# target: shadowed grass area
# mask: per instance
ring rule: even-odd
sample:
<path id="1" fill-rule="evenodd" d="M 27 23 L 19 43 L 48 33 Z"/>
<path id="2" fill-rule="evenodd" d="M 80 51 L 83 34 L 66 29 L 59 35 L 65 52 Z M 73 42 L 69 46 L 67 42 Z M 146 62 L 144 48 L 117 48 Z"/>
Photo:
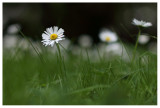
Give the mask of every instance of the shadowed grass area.
<path id="1" fill-rule="evenodd" d="M 45 63 L 42 63 L 38 57 L 39 56 L 34 56 L 28 51 L 25 52 L 21 50 L 18 51 L 15 56 L 11 56 L 11 54 L 4 52 L 3 55 L 3 104 L 6 105 L 70 105 L 132 105 L 157 105 L 157 56 L 149 52 L 145 52 L 140 50 L 136 51 L 139 52 L 139 56 L 135 58 L 135 62 L 125 61 L 120 57 L 116 56 L 112 59 L 108 58 L 99 60 L 92 62 L 93 58 L 88 55 L 85 59 L 81 54 L 77 55 L 72 54 L 67 52 L 62 54 L 64 62 L 65 69 L 59 65 L 58 54 L 52 54 L 46 51 L 41 53 L 41 57 L 42 55 L 46 61 Z M 83 56 L 88 54 L 87 50 L 83 52 Z M 21 55 L 24 55 L 17 59 L 15 58 Z M 66 71 L 66 75 L 64 74 Z"/>

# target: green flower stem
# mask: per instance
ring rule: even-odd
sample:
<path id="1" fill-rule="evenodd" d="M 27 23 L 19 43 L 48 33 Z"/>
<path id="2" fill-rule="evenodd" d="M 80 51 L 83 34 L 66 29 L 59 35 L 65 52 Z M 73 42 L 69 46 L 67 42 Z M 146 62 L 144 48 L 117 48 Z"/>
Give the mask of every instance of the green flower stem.
<path id="1" fill-rule="evenodd" d="M 102 61 L 102 59 L 98 48 L 97 45 L 95 45 L 96 49 L 97 50 L 100 62 Z"/>
<path id="2" fill-rule="evenodd" d="M 141 33 L 140 27 L 139 29 L 138 36 L 136 42 L 134 50 L 132 59 L 132 63 L 133 63 L 136 55 L 136 51 L 138 46 L 139 37 Z"/>
<path id="3" fill-rule="evenodd" d="M 63 59 L 62 57 L 59 45 L 57 42 L 56 44 L 58 51 L 59 59 L 60 67 L 62 79 L 63 80 L 67 79 L 66 78 L 66 70 L 64 61 L 64 57 Z M 64 70 L 64 71 L 63 72 L 63 70 Z M 65 76 L 65 77 L 64 78 L 64 76 Z"/>
<path id="4" fill-rule="evenodd" d="M 62 59 L 60 48 L 58 43 L 56 43 L 57 49 L 58 49 L 58 53 L 60 58 L 61 61 Z"/>
<path id="5" fill-rule="evenodd" d="M 23 35 L 23 39 L 24 38 L 29 42 L 27 43 L 31 43 L 30 44 L 38 56 L 40 58 L 41 62 L 45 64 L 46 62 L 42 55 L 40 53 L 38 49 L 32 44 L 31 40 L 26 37 L 21 30 L 17 27 L 17 28 L 19 31 L 21 35 L 22 37 Z"/>

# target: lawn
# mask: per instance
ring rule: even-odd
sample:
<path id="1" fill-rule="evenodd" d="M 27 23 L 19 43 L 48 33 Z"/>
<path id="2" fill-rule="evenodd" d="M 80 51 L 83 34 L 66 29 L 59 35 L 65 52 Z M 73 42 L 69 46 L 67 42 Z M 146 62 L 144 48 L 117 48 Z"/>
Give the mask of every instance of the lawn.
<path id="1" fill-rule="evenodd" d="M 41 52 L 36 49 L 35 44 L 31 48 L 32 50 L 28 49 L 24 50 L 20 48 L 16 48 L 11 50 L 3 50 L 3 104 L 6 105 L 157 105 L 157 55 L 149 51 L 145 50 L 140 47 L 137 48 L 136 56 L 134 60 L 131 59 L 132 57 L 134 47 L 126 43 L 125 45 L 123 42 L 124 49 L 126 50 L 128 59 L 127 60 L 123 58 L 123 50 L 121 55 L 118 56 L 107 53 L 102 53 L 100 49 L 95 45 L 91 48 L 80 48 L 74 54 L 72 48 L 68 49 L 64 49 L 61 45 L 59 45 L 60 49 L 59 51 L 54 45 L 54 53 L 51 53 L 51 46 L 49 50 L 44 46 L 39 43 L 38 45 L 40 46 Z"/>

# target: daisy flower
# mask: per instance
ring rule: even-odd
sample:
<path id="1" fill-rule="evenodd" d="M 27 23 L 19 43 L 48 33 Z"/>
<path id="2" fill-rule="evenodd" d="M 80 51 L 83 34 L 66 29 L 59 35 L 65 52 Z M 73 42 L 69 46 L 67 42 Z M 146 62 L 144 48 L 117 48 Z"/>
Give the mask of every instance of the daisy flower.
<path id="1" fill-rule="evenodd" d="M 19 24 L 13 24 L 8 27 L 7 32 L 8 34 L 15 34 L 18 33 L 19 30 L 18 29 L 21 29 L 21 28 Z M 17 28 L 18 28 L 18 29 Z"/>
<path id="2" fill-rule="evenodd" d="M 108 43 L 112 42 L 116 42 L 118 39 L 118 38 L 116 33 L 111 31 L 107 29 L 103 29 L 99 34 L 99 39 L 100 37 L 101 41 L 106 42 L 110 42 Z"/>
<path id="3" fill-rule="evenodd" d="M 52 27 L 54 28 L 51 27 L 46 29 L 46 32 L 45 30 L 43 34 L 42 35 L 42 39 L 44 40 L 40 41 L 44 43 L 42 44 L 46 46 L 51 45 L 49 46 L 53 47 L 55 42 L 57 43 L 61 40 L 62 40 L 66 39 L 62 37 L 64 37 L 63 32 L 64 34 L 64 31 L 61 27 L 58 31 L 58 27 L 56 26 Z"/>
<path id="4" fill-rule="evenodd" d="M 121 56 L 123 60 L 127 60 L 126 61 L 130 58 L 129 57 L 126 50 L 125 49 L 121 43 L 117 42 L 109 44 L 106 46 L 105 47 L 105 52 L 107 52 L 107 55 L 105 56 L 112 57 L 117 56 Z"/>
<path id="5" fill-rule="evenodd" d="M 148 27 L 152 26 L 152 23 L 151 22 L 147 22 L 140 20 L 142 21 L 138 21 L 138 20 L 134 18 L 132 22 L 133 25 L 144 27 Z"/>
<path id="6" fill-rule="evenodd" d="M 17 35 L 8 35 L 8 34 L 4 36 L 3 41 L 4 48 L 9 49 L 17 48 L 16 47 L 19 42 L 17 41 L 19 40 Z"/>
<path id="7" fill-rule="evenodd" d="M 150 38 L 150 37 L 144 34 L 145 35 L 140 35 L 139 38 L 138 42 L 141 44 L 145 44 L 149 42 Z"/>

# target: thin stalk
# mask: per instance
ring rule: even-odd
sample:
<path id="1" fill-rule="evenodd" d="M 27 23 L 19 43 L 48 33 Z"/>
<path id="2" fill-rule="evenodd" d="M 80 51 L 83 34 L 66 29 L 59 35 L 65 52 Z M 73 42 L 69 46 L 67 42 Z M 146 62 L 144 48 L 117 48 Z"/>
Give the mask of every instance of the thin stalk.
<path id="1" fill-rule="evenodd" d="M 45 58 L 44 60 L 43 56 L 41 56 L 39 52 L 33 45 L 30 39 L 29 39 L 18 29 L 21 35 L 26 39 L 28 39 L 26 40 L 30 43 L 32 47 L 35 51 L 39 57 L 43 64 L 44 62 L 45 64 Z"/>
<path id="2" fill-rule="evenodd" d="M 61 61 L 59 55 L 58 51 L 56 54 L 57 58 L 57 64 L 60 64 L 59 67 L 60 65 L 60 73 L 62 77 L 63 73 L 61 66 Z"/>
<path id="3" fill-rule="evenodd" d="M 61 61 L 62 59 L 60 48 L 58 43 L 56 43 L 57 49 L 58 49 L 58 53 L 60 58 Z"/>
<path id="4" fill-rule="evenodd" d="M 130 61 L 131 61 L 131 58 L 127 49 L 123 42 L 122 43 L 121 39 L 119 39 L 125 50 L 128 56 Z"/>
<path id="5" fill-rule="evenodd" d="M 127 33 L 131 38 L 133 38 L 131 34 L 123 24 L 120 24 L 122 27 Z"/>
<path id="6" fill-rule="evenodd" d="M 62 60 L 61 53 L 58 43 L 56 43 L 56 46 L 58 50 L 58 59 L 60 64 L 59 67 L 60 65 L 61 74 L 63 74 L 62 71 L 61 65 L 62 67 L 61 63 L 62 65 Z"/>
<path id="7" fill-rule="evenodd" d="M 65 65 L 64 60 L 62 57 L 59 45 L 57 42 L 56 44 L 58 51 L 59 58 L 60 66 L 62 73 L 63 74 L 65 75 L 64 79 L 65 78 L 66 79 L 66 69 Z M 62 65 L 63 65 L 64 71 L 63 73 L 62 69 Z M 62 75 L 62 76 L 63 76 L 64 75 Z"/>
<path id="8" fill-rule="evenodd" d="M 102 61 L 102 59 L 100 55 L 99 49 L 98 48 L 96 44 L 95 46 L 97 50 L 100 61 Z"/>
<path id="9" fill-rule="evenodd" d="M 120 67 L 122 73 L 122 65 L 123 53 L 123 45 L 122 47 L 122 52 L 120 62 L 121 62 L 120 64 L 121 66 Z"/>
<path id="10" fill-rule="evenodd" d="M 65 78 L 67 78 L 66 71 L 66 67 L 64 61 L 64 56 L 62 60 L 64 70 Z"/>
<path id="11" fill-rule="evenodd" d="M 60 77 L 61 76 L 58 76 L 60 83 L 59 81 L 60 85 L 62 91 L 63 89 L 63 85 L 61 81 L 62 81 Z"/>
<path id="12" fill-rule="evenodd" d="M 136 51 L 138 46 L 139 37 L 141 33 L 140 27 L 139 29 L 138 36 L 136 42 L 133 54 L 132 61 L 131 63 L 133 63 L 134 60 L 136 55 Z"/>
<path id="13" fill-rule="evenodd" d="M 68 53 L 67 49 L 66 49 L 59 43 L 60 46 L 64 49 L 66 53 Z"/>
<path id="14" fill-rule="evenodd" d="M 67 94 L 67 95 L 71 95 L 75 94 L 89 91 L 100 88 L 109 88 L 111 86 L 105 85 L 94 85 L 96 86 L 92 86 L 81 89 L 73 91 L 72 92 Z"/>
<path id="15" fill-rule="evenodd" d="M 109 67 L 109 69 L 114 78 L 115 78 L 115 75 L 113 71 L 112 70 L 112 64 L 110 62 Z"/>
<path id="16" fill-rule="evenodd" d="M 87 48 L 86 48 L 87 59 L 88 59 L 89 64 L 90 66 L 90 61 L 88 52 Z"/>

